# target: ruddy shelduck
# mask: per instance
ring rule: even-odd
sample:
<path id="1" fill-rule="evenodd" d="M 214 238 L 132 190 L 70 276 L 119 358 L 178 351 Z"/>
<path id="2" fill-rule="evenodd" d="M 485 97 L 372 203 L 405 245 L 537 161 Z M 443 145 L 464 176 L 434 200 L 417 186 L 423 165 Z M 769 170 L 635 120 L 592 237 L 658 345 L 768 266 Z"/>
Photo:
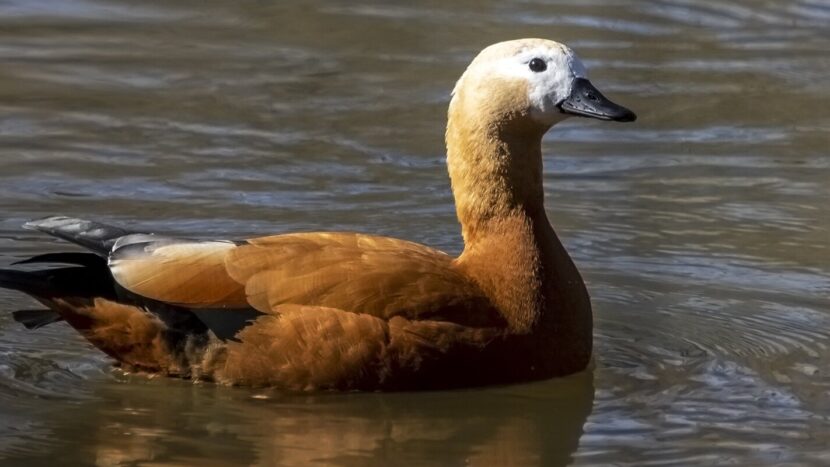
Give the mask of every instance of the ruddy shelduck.
<path id="1" fill-rule="evenodd" d="M 606 99 L 587 79 L 585 68 L 570 47 L 548 40 L 525 39 L 499 43 L 485 48 L 466 69 L 452 92 L 446 133 L 447 163 L 464 242 L 463 252 L 456 258 L 427 246 L 403 240 L 355 233 L 292 233 L 238 241 L 205 241 L 141 233 L 77 218 L 51 217 L 27 223 L 29 227 L 85 247 L 89 252 L 42 254 L 19 263 L 53 265 L 36 270 L 29 268 L 0 269 L 0 286 L 28 293 L 46 308 L 13 312 L 15 319 L 30 329 L 65 320 L 92 344 L 128 369 L 247 386 L 271 386 L 293 390 L 392 390 L 454 387 L 535 380 L 570 374 L 587 368 L 592 354 L 592 310 L 584 282 L 547 218 L 544 204 L 541 141 L 549 128 L 572 115 L 615 121 L 635 121 L 633 112 Z"/>

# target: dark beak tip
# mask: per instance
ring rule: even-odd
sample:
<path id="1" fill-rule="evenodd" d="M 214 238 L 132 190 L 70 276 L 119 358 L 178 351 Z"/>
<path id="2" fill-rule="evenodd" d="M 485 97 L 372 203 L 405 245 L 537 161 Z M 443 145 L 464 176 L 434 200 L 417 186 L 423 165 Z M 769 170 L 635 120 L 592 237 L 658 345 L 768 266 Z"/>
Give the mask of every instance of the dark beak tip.
<path id="1" fill-rule="evenodd" d="M 634 122 L 637 118 L 636 114 L 627 108 L 613 102 L 607 98 L 598 90 L 593 85 L 590 81 L 584 78 L 576 78 L 573 84 L 569 96 L 559 104 L 559 109 L 564 113 L 583 117 L 592 118 L 609 121 L 624 122 Z"/>
<path id="2" fill-rule="evenodd" d="M 633 122 L 637 120 L 637 115 L 633 112 L 627 109 L 626 109 L 624 113 L 618 117 L 613 119 L 616 121 L 619 122 Z"/>

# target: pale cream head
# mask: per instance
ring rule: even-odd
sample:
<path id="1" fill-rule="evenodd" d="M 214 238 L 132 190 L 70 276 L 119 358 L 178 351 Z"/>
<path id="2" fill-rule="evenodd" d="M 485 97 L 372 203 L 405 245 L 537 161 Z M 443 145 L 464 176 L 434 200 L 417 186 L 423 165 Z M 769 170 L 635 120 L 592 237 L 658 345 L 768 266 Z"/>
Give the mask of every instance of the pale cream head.
<path id="1" fill-rule="evenodd" d="M 489 93 L 508 92 L 520 92 L 525 96 L 513 96 L 517 100 L 525 100 L 529 115 L 543 125 L 550 125 L 567 117 L 557 106 L 570 95 L 574 79 L 578 77 L 587 78 L 585 67 L 573 51 L 565 45 L 553 41 L 541 39 L 520 39 L 494 44 L 484 49 L 472 62 L 457 83 L 453 95 L 457 94 L 462 86 Z M 535 67 L 538 71 L 531 69 L 531 61 Z"/>
<path id="2" fill-rule="evenodd" d="M 542 39 L 520 39 L 495 44 L 486 48 L 473 60 L 457 83 L 453 92 L 453 106 L 464 100 L 465 112 L 477 112 L 484 116 L 500 120 L 530 117 L 533 122 L 546 128 L 572 115 L 577 115 L 607 120 L 630 121 L 636 117 L 630 111 L 609 101 L 589 83 L 585 67 L 572 49 L 558 42 Z"/>

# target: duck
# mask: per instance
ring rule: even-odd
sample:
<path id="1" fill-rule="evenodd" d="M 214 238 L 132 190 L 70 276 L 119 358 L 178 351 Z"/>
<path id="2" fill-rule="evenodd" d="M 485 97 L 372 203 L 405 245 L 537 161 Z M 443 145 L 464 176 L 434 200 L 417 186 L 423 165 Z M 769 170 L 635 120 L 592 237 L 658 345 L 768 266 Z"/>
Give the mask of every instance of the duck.
<path id="1" fill-rule="evenodd" d="M 13 319 L 30 330 L 64 321 L 124 370 L 239 386 L 277 388 L 292 391 L 369 391 L 441 389 L 524 382 L 563 376 L 586 370 L 592 358 L 592 307 L 585 283 L 548 219 L 544 204 L 542 138 L 553 125 L 573 116 L 628 123 L 636 119 L 634 112 L 606 98 L 589 80 L 583 63 L 569 46 L 545 39 L 521 39 L 497 43 L 482 50 L 464 71 L 450 95 L 446 132 L 447 165 L 464 247 L 458 257 L 406 240 L 348 232 L 287 233 L 244 240 L 207 240 L 167 236 L 73 217 L 53 216 L 26 223 L 23 227 L 48 234 L 85 249 L 36 255 L 0 270 L 0 286 L 33 296 L 41 307 L 13 311 Z"/>

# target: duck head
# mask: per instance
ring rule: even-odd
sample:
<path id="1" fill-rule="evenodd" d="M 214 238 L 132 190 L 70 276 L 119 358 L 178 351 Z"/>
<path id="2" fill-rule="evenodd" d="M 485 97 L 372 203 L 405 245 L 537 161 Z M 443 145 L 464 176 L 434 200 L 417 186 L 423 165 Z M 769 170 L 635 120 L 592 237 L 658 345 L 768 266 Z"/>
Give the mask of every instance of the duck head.
<path id="1" fill-rule="evenodd" d="M 634 121 L 637 117 L 632 111 L 611 101 L 592 85 L 581 61 L 569 47 L 553 41 L 540 39 L 521 39 L 494 44 L 484 49 L 473 61 L 459 80 L 453 92 L 453 106 L 467 114 L 485 116 L 489 122 L 507 126 L 527 126 L 536 127 L 545 131 L 558 122 L 572 116 L 622 122 Z"/>
<path id="2" fill-rule="evenodd" d="M 547 226 L 543 203 L 541 140 L 544 133 L 555 124 L 571 116 L 576 116 L 615 121 L 633 121 L 636 117 L 632 111 L 609 100 L 588 81 L 585 67 L 570 48 L 557 42 L 539 39 L 522 39 L 494 44 L 486 48 L 472 61 L 455 86 L 449 108 L 446 137 L 448 169 L 465 242 L 472 242 L 479 232 L 487 231 L 491 220 L 504 219 L 520 211 Z"/>

